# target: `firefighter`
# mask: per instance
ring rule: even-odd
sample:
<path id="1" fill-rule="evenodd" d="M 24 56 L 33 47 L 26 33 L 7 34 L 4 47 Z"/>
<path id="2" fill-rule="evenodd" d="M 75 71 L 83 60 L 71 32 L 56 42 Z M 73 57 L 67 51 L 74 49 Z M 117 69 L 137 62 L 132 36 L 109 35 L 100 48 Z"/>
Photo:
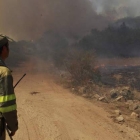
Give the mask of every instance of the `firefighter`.
<path id="1" fill-rule="evenodd" d="M 5 140 L 6 138 L 5 133 L 6 135 L 5 125 L 7 125 L 7 126 L 10 131 L 10 136 L 14 136 L 18 128 L 17 112 L 16 101 L 16 97 L 14 92 L 13 83 L 13 78 L 11 74 L 11 70 L 6 66 L 5 62 L 4 62 L 7 57 L 8 59 L 9 53 L 9 42 L 7 38 L 3 36 L 0 36 L 0 140 Z"/>

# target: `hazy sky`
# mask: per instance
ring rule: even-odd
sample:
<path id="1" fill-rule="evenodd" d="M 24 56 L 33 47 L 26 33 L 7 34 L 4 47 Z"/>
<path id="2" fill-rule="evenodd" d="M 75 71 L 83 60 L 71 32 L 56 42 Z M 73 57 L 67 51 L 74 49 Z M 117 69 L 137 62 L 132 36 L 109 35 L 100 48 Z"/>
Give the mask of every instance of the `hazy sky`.
<path id="1" fill-rule="evenodd" d="M 99 13 L 104 13 L 109 14 L 113 16 L 117 19 L 117 18 L 121 18 L 129 16 L 140 16 L 140 0 L 91 0 L 94 6 L 95 9 L 96 7 L 96 11 Z"/>
<path id="2" fill-rule="evenodd" d="M 93 28 L 98 28 L 100 29 L 106 27 L 112 20 L 123 17 L 128 16 L 138 16 L 140 11 L 140 0 L 0 0 L 0 32 L 9 36 L 17 40 L 27 39 L 29 40 L 36 39 L 41 36 L 44 32 L 48 30 L 52 30 L 63 34 L 69 37 L 72 37 L 86 34 L 88 32 Z"/>

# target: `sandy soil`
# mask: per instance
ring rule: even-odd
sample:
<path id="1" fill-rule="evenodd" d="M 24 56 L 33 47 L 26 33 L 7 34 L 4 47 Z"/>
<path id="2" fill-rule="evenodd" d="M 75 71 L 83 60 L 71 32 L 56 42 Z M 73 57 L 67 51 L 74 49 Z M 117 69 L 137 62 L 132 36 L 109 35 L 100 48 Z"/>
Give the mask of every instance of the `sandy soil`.
<path id="1" fill-rule="evenodd" d="M 15 140 L 140 140 L 140 133 L 129 127 L 123 124 L 124 125 L 117 124 L 113 122 L 111 118 L 109 118 L 110 114 L 106 112 L 102 107 L 99 107 L 93 103 L 92 103 L 81 97 L 75 95 L 66 90 L 54 83 L 51 76 L 45 73 L 36 73 L 32 74 L 28 72 L 26 77 L 18 86 L 15 90 L 17 98 L 18 110 L 19 125 L 19 129 L 16 134 L 13 138 Z M 18 72 L 13 74 L 15 83 L 22 75 L 22 72 Z M 39 92 L 35 94 L 30 94 L 33 92 Z M 6 140 L 9 140 L 8 136 Z"/>

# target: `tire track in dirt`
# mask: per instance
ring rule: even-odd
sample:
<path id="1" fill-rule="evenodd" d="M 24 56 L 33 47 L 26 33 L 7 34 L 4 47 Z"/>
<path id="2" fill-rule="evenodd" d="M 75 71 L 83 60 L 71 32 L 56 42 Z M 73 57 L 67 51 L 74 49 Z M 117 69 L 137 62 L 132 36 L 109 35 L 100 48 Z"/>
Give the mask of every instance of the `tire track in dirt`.
<path id="1" fill-rule="evenodd" d="M 71 140 L 71 139 L 68 133 L 66 128 L 63 124 L 62 122 L 58 121 L 54 121 L 54 123 L 57 127 L 61 134 L 54 139 L 55 140 Z"/>
<path id="2" fill-rule="evenodd" d="M 60 134 L 56 137 L 55 136 L 54 140 L 71 140 L 71 139 L 65 126 L 64 124 L 63 126 L 63 123 L 59 121 L 53 121 L 53 122 L 58 129 L 58 130 Z M 54 83 L 51 79 L 50 81 L 46 83 L 50 88 L 51 86 L 51 88 L 55 94 L 57 94 L 60 93 L 58 94 L 62 93 L 58 87 L 57 85 L 56 87 Z"/>
<path id="3" fill-rule="evenodd" d="M 31 104 L 27 104 L 26 108 L 28 108 L 25 113 L 24 109 L 22 109 L 22 116 L 24 117 L 24 121 L 27 127 L 28 132 L 29 134 L 30 140 L 39 140 L 39 135 L 40 135 L 39 131 L 35 130 L 37 129 L 36 126 L 36 122 L 37 124 L 36 119 L 38 116 L 38 112 L 35 111 L 37 110 L 33 107 L 32 106 L 32 102 L 29 103 Z M 35 114 L 36 112 L 36 116 Z"/>
<path id="4" fill-rule="evenodd" d="M 33 126 L 35 133 L 36 136 L 34 136 L 38 139 L 36 140 L 39 140 L 39 135 L 40 135 L 39 131 L 37 132 L 36 128 L 33 122 L 33 120 L 31 120 L 31 124 L 33 124 Z"/>
<path id="5" fill-rule="evenodd" d="M 18 118 L 19 120 L 19 129 L 18 133 L 19 132 L 16 138 L 18 139 L 16 140 L 19 140 L 20 137 L 20 140 L 23 138 L 24 140 L 24 138 L 19 136 L 19 133 L 26 136 L 23 137 L 27 136 L 27 139 L 30 140 L 37 140 L 39 139 L 39 135 L 36 130 L 36 128 L 34 124 L 33 117 L 32 119 L 30 115 L 27 116 L 25 113 L 25 110 L 24 109 L 19 107 L 18 109 L 20 110 L 19 113 L 20 114 Z M 23 127 L 20 127 L 21 126 Z"/>
<path id="6" fill-rule="evenodd" d="M 25 127 L 27 131 L 28 140 L 32 140 L 30 139 L 29 130 L 25 121 L 23 118 L 24 117 L 21 117 L 25 125 Z"/>

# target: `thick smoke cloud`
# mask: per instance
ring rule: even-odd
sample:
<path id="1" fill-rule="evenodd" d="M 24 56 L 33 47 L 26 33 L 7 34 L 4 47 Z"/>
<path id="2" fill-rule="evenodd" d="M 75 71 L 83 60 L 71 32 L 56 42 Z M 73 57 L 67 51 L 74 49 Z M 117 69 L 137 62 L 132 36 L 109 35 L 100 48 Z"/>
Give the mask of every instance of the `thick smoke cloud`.
<path id="1" fill-rule="evenodd" d="M 91 0 L 93 3 L 94 7 L 98 8 L 96 10 L 96 11 L 101 14 L 101 13 L 108 16 L 113 18 L 116 19 L 120 18 L 129 17 L 127 16 L 132 17 L 139 16 L 140 14 L 140 1 L 138 0 Z"/>
<path id="2" fill-rule="evenodd" d="M 101 29 L 105 27 L 110 23 L 110 19 L 97 14 L 94 9 L 94 6 L 92 6 L 92 2 L 89 0 L 0 0 L 0 33 L 6 34 L 7 35 L 17 40 L 25 39 L 29 40 L 33 40 L 39 38 L 43 33 L 43 32 L 51 30 L 57 32 L 66 36 L 75 38 L 78 36 L 84 35 L 85 34 L 91 30 L 91 28 L 96 28 Z"/>
<path id="3" fill-rule="evenodd" d="M 101 29 L 107 26 L 112 20 L 129 16 L 138 16 L 140 12 L 140 0 L 0 0 L 0 32 L 9 36 L 17 40 L 25 39 L 29 40 L 33 40 L 39 38 L 43 33 L 43 32 L 51 30 L 60 34 L 62 34 L 68 37 L 76 38 L 85 34 L 91 30 L 92 28 L 96 28 Z"/>

